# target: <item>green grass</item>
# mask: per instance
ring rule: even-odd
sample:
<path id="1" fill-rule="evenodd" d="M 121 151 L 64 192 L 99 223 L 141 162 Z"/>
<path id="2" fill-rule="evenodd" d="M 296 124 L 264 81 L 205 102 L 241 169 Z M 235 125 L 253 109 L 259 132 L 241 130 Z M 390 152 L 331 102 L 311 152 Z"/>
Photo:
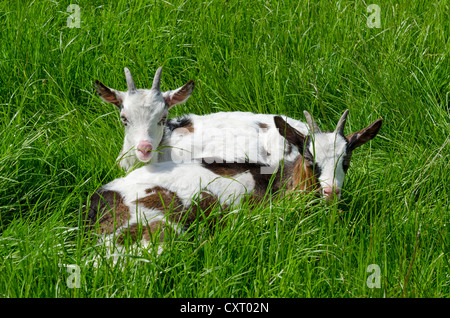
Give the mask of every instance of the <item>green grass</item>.
<path id="1" fill-rule="evenodd" d="M 81 1 L 81 28 L 67 28 L 67 8 L 71 1 L 0 1 L 0 14 L 0 232 L 0 297 L 450 297 L 449 244 L 449 171 L 450 26 L 448 1 L 380 1 L 381 29 L 366 27 L 367 5 L 364 1 L 131 1 L 118 1 L 112 5 L 99 1 Z M 132 249 L 115 267 L 100 257 L 98 269 L 85 260 L 103 251 L 79 226 L 78 212 L 95 189 L 123 174 L 114 163 L 124 137 L 116 108 L 103 102 L 94 94 L 93 81 L 97 78 L 110 87 L 125 90 L 124 66 L 130 68 L 138 87 L 149 87 L 157 66 L 164 66 L 162 89 L 173 89 L 194 78 L 197 87 L 188 102 L 171 110 L 172 116 L 190 112 L 202 114 L 223 110 L 286 114 L 302 120 L 305 109 L 312 113 L 323 128 L 332 129 L 345 109 L 351 109 L 345 132 L 357 131 L 381 116 L 385 119 L 379 137 L 354 152 L 341 203 L 327 206 L 305 197 L 278 201 L 250 212 L 245 205 L 225 219 L 223 230 L 209 231 L 202 222 L 182 236 L 166 241 L 164 252 L 157 258 L 153 249 L 138 258 Z M 62 263 L 80 266 L 80 288 L 68 288 L 69 273 Z M 368 288 L 369 264 L 379 265 L 381 288 Z"/>

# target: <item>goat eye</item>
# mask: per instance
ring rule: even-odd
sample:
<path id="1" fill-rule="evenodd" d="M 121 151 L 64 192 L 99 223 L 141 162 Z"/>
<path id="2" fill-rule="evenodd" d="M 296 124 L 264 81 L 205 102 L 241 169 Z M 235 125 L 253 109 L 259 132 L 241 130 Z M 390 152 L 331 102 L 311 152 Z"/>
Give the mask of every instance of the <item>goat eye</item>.
<path id="1" fill-rule="evenodd" d="M 304 155 L 304 158 L 307 164 L 311 166 L 314 166 L 315 164 L 314 158 L 313 157 L 309 151 L 306 151 Z"/>
<path id="2" fill-rule="evenodd" d="M 123 115 L 121 115 L 121 119 L 125 127 L 126 125 L 127 127 L 128 121 L 128 119 Z"/>

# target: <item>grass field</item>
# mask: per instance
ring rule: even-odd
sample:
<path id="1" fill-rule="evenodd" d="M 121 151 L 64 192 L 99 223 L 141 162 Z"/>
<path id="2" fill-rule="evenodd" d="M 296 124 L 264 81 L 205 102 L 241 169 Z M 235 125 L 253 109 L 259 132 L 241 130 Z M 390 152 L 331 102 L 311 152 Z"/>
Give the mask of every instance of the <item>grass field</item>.
<path id="1" fill-rule="evenodd" d="M 118 1 L 106 4 L 102 1 L 0 1 L 0 297 L 439 297 L 450 297 L 449 172 L 450 25 L 448 0 L 378 1 L 381 28 L 368 27 L 367 1 Z M 150 87 L 156 67 L 163 66 L 162 90 L 174 89 L 194 78 L 197 87 L 188 102 L 171 110 L 171 116 L 189 113 L 205 114 L 218 111 L 245 111 L 285 114 L 304 121 L 303 110 L 311 112 L 323 129 L 333 129 L 345 108 L 350 110 L 346 134 L 361 129 L 381 116 L 385 121 L 377 138 L 354 152 L 341 202 L 329 206 L 306 197 L 275 201 L 250 213 L 244 204 L 239 211 L 226 217 L 224 230 L 209 232 L 204 224 L 196 224 L 191 231 L 165 243 L 165 251 L 157 258 L 153 250 L 137 258 L 131 249 L 115 267 L 101 257 L 97 269 L 85 259 L 103 252 L 79 227 L 78 213 L 96 188 L 124 174 L 114 163 L 122 143 L 123 131 L 117 110 L 96 96 L 93 83 L 96 78 L 111 87 L 126 90 L 123 67 L 128 66 L 138 87 Z M 80 6 L 80 27 L 69 28 L 67 7 L 73 2 Z M 78 265 L 79 289 L 69 284 L 73 273 L 67 265 Z"/>

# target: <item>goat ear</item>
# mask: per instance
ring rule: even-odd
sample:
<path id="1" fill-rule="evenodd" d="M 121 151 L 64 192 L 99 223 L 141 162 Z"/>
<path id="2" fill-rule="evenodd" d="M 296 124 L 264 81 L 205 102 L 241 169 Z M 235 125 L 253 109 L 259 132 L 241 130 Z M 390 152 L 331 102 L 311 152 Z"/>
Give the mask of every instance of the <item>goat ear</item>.
<path id="1" fill-rule="evenodd" d="M 99 96 L 106 102 L 107 102 L 111 103 L 115 105 L 119 108 L 121 108 L 122 102 L 122 92 L 116 91 L 118 90 L 111 89 L 106 86 L 101 82 L 97 80 L 95 80 L 96 91 Z"/>
<path id="2" fill-rule="evenodd" d="M 349 143 L 349 147 L 351 151 L 358 147 L 364 144 L 374 138 L 378 133 L 382 125 L 382 119 L 378 119 L 371 124 L 367 127 L 359 131 L 347 136 L 346 137 Z"/>
<path id="3" fill-rule="evenodd" d="M 174 90 L 163 92 L 163 96 L 169 108 L 177 104 L 185 102 L 191 95 L 194 89 L 195 85 L 194 81 L 190 79 L 190 81 L 181 87 Z"/>
<path id="4" fill-rule="evenodd" d="M 298 149 L 301 154 L 303 155 L 304 149 L 304 145 L 306 138 L 304 135 L 297 130 L 291 126 L 280 116 L 275 116 L 274 119 L 275 125 L 279 132 L 281 136 L 282 136 L 291 143 L 295 145 Z"/>

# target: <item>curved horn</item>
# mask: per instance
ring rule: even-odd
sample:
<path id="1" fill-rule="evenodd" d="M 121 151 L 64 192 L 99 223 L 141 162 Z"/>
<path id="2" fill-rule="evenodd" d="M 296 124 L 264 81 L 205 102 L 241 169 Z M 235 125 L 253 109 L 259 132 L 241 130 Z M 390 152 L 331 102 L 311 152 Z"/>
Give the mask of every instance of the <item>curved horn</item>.
<path id="1" fill-rule="evenodd" d="M 340 119 L 336 127 L 335 132 L 336 133 L 340 134 L 340 135 L 344 136 L 344 129 L 346 121 L 349 112 L 348 108 L 343 114 Z"/>
<path id="2" fill-rule="evenodd" d="M 128 93 L 131 94 L 135 93 L 137 90 L 130 72 L 128 68 L 126 67 L 124 68 L 126 80 L 128 89 Z"/>
<path id="3" fill-rule="evenodd" d="M 319 127 L 312 116 L 305 110 L 304 112 L 303 112 L 306 118 L 309 128 L 312 134 L 313 133 L 320 133 L 321 131 Z"/>
<path id="4" fill-rule="evenodd" d="M 160 83 L 161 77 L 162 67 L 159 67 L 156 72 L 153 80 L 152 89 L 160 90 Z"/>

